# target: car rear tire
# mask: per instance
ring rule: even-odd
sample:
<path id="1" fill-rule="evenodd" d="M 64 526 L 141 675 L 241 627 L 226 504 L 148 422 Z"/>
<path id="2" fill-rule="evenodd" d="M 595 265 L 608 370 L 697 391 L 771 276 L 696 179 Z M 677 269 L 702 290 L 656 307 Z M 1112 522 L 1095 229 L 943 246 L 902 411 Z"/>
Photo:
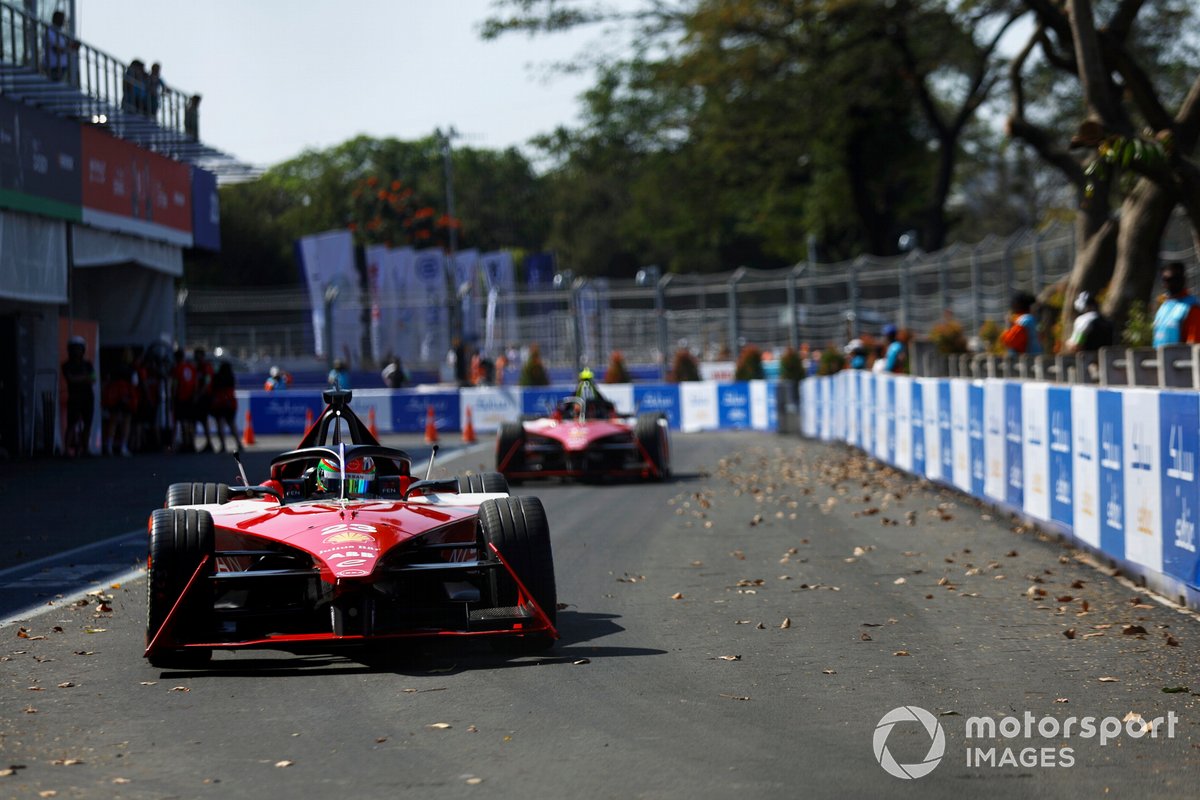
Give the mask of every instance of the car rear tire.
<path id="1" fill-rule="evenodd" d="M 532 497 L 509 497 L 489 500 L 480 505 L 479 516 L 482 537 L 496 548 L 553 625 L 557 619 L 557 596 L 551 542 L 545 511 L 539 499 Z M 492 641 L 499 650 L 531 652 L 550 648 L 554 640 L 549 634 L 531 634 L 518 637 L 495 637 Z M 518 589 L 514 582 L 502 578 L 499 582 L 496 601 L 500 607 L 516 605 Z"/>
<path id="2" fill-rule="evenodd" d="M 147 627 L 146 640 L 148 645 L 164 622 L 205 555 L 209 555 L 209 560 L 179 610 L 173 624 L 173 634 L 193 632 L 206 633 L 211 627 L 213 597 L 211 584 L 208 579 L 215 571 L 215 531 L 211 514 L 201 509 L 168 509 L 155 510 L 151 518 L 149 548 L 147 563 Z M 160 648 L 148 658 L 152 665 L 161 668 L 185 668 L 203 665 L 211 659 L 212 649 Z"/>
<path id="3" fill-rule="evenodd" d="M 496 467 L 498 472 L 503 473 L 506 478 L 509 473 L 525 471 L 525 455 L 524 451 L 526 436 L 522 423 L 502 423 L 497 434 L 496 455 Z"/>
<path id="4" fill-rule="evenodd" d="M 209 504 L 224 504 L 230 501 L 230 487 L 223 483 L 195 483 L 176 483 L 169 486 L 166 497 L 166 508 L 172 508 L 182 506 Z"/>
<path id="5" fill-rule="evenodd" d="M 509 485 L 507 480 L 502 474 L 495 472 L 485 472 L 458 477 L 460 493 L 496 493 L 509 494 Z"/>
<path id="6" fill-rule="evenodd" d="M 658 414 L 643 414 L 638 416 L 635 426 L 635 438 L 641 449 L 645 451 L 651 463 L 657 471 L 656 479 L 665 480 L 670 474 L 669 437 L 664 415 Z"/>

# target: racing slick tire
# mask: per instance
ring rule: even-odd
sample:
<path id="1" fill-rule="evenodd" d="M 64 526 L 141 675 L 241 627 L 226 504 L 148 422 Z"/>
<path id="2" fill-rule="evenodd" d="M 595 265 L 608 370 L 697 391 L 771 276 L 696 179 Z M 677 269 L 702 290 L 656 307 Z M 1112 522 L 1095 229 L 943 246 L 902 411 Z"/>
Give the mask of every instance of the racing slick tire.
<path id="1" fill-rule="evenodd" d="M 502 474 L 495 472 L 485 472 L 458 477 L 460 493 L 496 493 L 509 494 L 509 485 L 507 480 Z"/>
<path id="2" fill-rule="evenodd" d="M 230 487 L 223 483 L 176 483 L 169 486 L 166 497 L 166 508 L 181 506 L 208 504 L 224 504 L 230 501 Z"/>
<path id="3" fill-rule="evenodd" d="M 159 509 L 152 514 L 147 565 L 147 646 L 157 633 L 205 555 L 211 557 L 179 609 L 173 623 L 173 631 L 206 631 L 209 627 L 213 601 L 211 585 L 207 579 L 215 572 L 215 532 L 212 517 L 207 511 L 196 509 Z M 211 659 L 212 649 L 160 647 L 148 659 L 153 666 L 163 668 L 185 668 L 203 665 Z"/>
<path id="4" fill-rule="evenodd" d="M 552 624 L 556 622 L 557 596 L 550 533 L 544 509 L 539 499 L 532 497 L 510 497 L 487 500 L 478 507 L 482 537 L 496 548 L 533 597 Z M 531 652 L 543 650 L 553 645 L 554 640 L 549 634 L 532 634 L 523 636 L 493 637 L 491 641 L 497 649 L 509 652 Z M 500 580 L 496 599 L 499 606 L 516 606 L 518 589 L 513 581 Z"/>
<path id="5" fill-rule="evenodd" d="M 670 465 L 669 440 L 664 416 L 660 414 L 642 414 L 637 417 L 634 432 L 635 438 L 641 449 L 645 451 L 651 463 L 657 471 L 656 479 L 664 480 L 670 476 Z"/>
<path id="6" fill-rule="evenodd" d="M 524 451 L 526 436 L 522 423 L 502 423 L 497 434 L 496 455 L 496 463 L 497 471 L 503 473 L 507 477 L 508 472 L 522 472 L 525 468 L 525 455 Z M 513 479 L 512 483 L 519 483 Z"/>

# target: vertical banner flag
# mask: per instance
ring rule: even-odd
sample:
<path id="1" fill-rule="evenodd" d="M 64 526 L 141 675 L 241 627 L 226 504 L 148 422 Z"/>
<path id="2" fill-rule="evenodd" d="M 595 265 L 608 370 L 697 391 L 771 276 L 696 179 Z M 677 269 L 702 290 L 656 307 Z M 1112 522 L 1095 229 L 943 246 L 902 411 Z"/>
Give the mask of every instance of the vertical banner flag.
<path id="1" fill-rule="evenodd" d="M 1193 392 L 1162 392 L 1159 397 L 1161 426 L 1159 448 L 1162 455 L 1162 492 L 1163 572 L 1192 586 L 1197 586 L 1197 553 L 1196 514 L 1200 504 L 1200 487 L 1196 473 L 1196 456 L 1200 446 L 1200 395 Z"/>
<path id="2" fill-rule="evenodd" d="M 1159 391 L 1150 389 L 1127 389 L 1122 392 L 1124 421 L 1125 513 L 1125 556 L 1128 560 L 1161 573 L 1163 557 L 1161 491 L 1159 448 Z"/>
<path id="3" fill-rule="evenodd" d="M 388 301 L 385 296 L 384 282 L 387 278 L 386 271 L 386 264 L 388 248 L 384 245 L 368 245 L 364 250 L 366 265 L 367 289 L 370 306 L 370 336 L 372 356 L 377 363 L 382 362 L 387 354 L 395 352 L 394 342 L 389 339 L 390 326 L 385 318 L 391 312 Z"/>
<path id="4" fill-rule="evenodd" d="M 462 324 L 462 335 L 465 342 L 478 342 L 481 336 L 481 307 L 479 295 L 479 252 L 473 248 L 454 253 L 452 265 L 454 296 L 457 300 Z"/>
<path id="5" fill-rule="evenodd" d="M 1073 502 L 1072 531 L 1075 537 L 1094 548 L 1101 547 L 1101 520 L 1103 516 L 1103 507 L 1100 474 L 1100 459 L 1098 411 L 1098 392 L 1096 388 L 1085 386 L 1072 386 L 1070 390 L 1070 408 L 1069 421 L 1073 446 L 1072 455 L 1073 486 L 1072 493 Z"/>
<path id="6" fill-rule="evenodd" d="M 1047 389 L 1047 412 L 1049 419 L 1049 469 L 1050 519 L 1069 528 L 1074 526 L 1073 510 L 1074 506 L 1073 480 L 1072 427 L 1071 388 L 1052 386 Z"/>
<path id="7" fill-rule="evenodd" d="M 983 384 L 984 402 L 984 448 L 986 469 L 984 485 L 984 493 L 990 498 L 1001 501 L 1007 501 L 1007 477 L 1005 459 L 1006 455 L 1005 382 L 990 379 Z"/>
<path id="8" fill-rule="evenodd" d="M 489 303 L 485 333 L 485 347 L 489 353 L 499 353 L 509 344 L 518 342 L 521 338 L 517 326 L 515 295 L 516 284 L 514 264 L 511 253 L 507 251 L 496 251 L 483 254 L 480 261 Z M 531 270 L 530 279 L 532 288 L 534 275 Z"/>
<path id="9" fill-rule="evenodd" d="M 425 363 L 440 363 L 450 349 L 449 312 L 446 282 L 445 260 L 442 252 L 437 249 L 426 249 L 415 252 L 413 259 L 413 280 L 409 288 L 419 310 L 414 320 L 418 332 L 418 361 Z"/>
<path id="10" fill-rule="evenodd" d="M 1121 392 L 1101 389 L 1097 394 L 1097 421 L 1099 433 L 1099 447 L 1100 501 L 1101 505 L 1100 548 L 1110 554 L 1125 554 L 1125 505 L 1123 467 L 1123 439 L 1122 435 L 1123 413 Z"/>
<path id="11" fill-rule="evenodd" d="M 1020 395 L 1020 412 L 1023 441 L 1017 441 L 1022 448 L 1023 494 L 1024 510 L 1038 520 L 1047 521 L 1051 519 L 1050 508 L 1050 442 L 1048 438 L 1048 383 L 1024 383 L 1015 385 Z"/>
<path id="12" fill-rule="evenodd" d="M 303 273 L 309 288 L 316 356 L 326 358 L 346 358 L 352 365 L 356 363 L 361 352 L 360 284 L 354 264 L 354 248 L 352 236 L 349 231 L 335 230 L 300 238 L 297 249 Z M 334 318 L 331 322 L 333 353 L 326 353 L 326 325 L 325 312 L 328 295 L 333 297 Z"/>

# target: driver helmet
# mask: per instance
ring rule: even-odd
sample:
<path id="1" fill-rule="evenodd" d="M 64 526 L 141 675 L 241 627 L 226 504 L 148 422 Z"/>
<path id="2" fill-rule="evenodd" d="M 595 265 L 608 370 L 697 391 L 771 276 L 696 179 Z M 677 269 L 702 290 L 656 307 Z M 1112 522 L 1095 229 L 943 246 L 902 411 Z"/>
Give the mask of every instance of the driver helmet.
<path id="1" fill-rule="evenodd" d="M 346 496 L 368 494 L 373 492 L 376 473 L 374 462 L 370 457 L 350 458 L 346 463 L 345 473 L 346 485 Z M 340 495 L 342 474 L 336 459 L 322 458 L 317 468 L 317 490 Z"/>

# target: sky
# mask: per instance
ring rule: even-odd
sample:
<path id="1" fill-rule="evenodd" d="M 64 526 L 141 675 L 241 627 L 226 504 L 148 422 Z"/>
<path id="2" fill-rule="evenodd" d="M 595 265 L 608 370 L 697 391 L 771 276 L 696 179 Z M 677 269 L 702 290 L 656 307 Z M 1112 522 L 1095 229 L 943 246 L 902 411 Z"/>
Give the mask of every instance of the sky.
<path id="1" fill-rule="evenodd" d="M 431 135 L 436 128 L 455 127 L 459 146 L 493 149 L 524 145 L 530 137 L 578 122 L 578 97 L 591 83 L 589 76 L 550 74 L 549 65 L 601 45 L 599 30 L 531 38 L 522 33 L 508 34 L 497 41 L 483 42 L 477 25 L 490 14 L 491 0 L 110 0 L 76 0 L 77 35 L 87 44 L 127 63 L 134 58 L 161 63 L 163 78 L 171 88 L 202 95 L 200 126 L 201 141 L 254 166 L 271 166 L 311 148 L 327 148 L 360 134 L 409 140 Z"/>

